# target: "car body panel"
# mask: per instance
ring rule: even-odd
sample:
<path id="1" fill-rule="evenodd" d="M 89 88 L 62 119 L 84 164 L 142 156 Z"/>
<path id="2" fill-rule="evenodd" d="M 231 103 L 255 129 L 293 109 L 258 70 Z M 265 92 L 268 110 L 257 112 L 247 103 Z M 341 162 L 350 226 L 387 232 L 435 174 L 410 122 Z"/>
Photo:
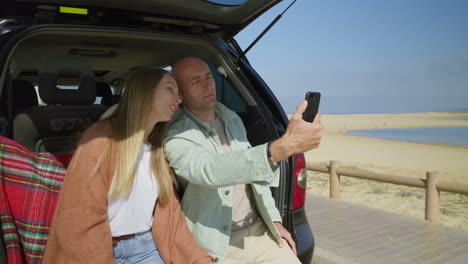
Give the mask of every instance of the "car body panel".
<path id="1" fill-rule="evenodd" d="M 54 21 L 73 23 L 102 23 L 113 20 L 121 25 L 138 26 L 145 27 L 150 23 L 170 24 L 188 28 L 195 34 L 202 32 L 230 37 L 234 36 L 259 16 L 282 0 L 249 0 L 244 3 L 237 1 L 232 2 L 241 4 L 229 5 L 229 1 L 214 1 L 223 2 L 227 4 L 218 4 L 203 0 L 135 0 L 131 1 L 121 0 L 94 1 L 90 0 L 69 0 L 65 2 L 58 2 L 54 0 L 6 0 L 1 3 L 0 17 L 19 20 L 26 17 Z M 78 8 L 74 11 L 63 9 L 63 7 Z"/>

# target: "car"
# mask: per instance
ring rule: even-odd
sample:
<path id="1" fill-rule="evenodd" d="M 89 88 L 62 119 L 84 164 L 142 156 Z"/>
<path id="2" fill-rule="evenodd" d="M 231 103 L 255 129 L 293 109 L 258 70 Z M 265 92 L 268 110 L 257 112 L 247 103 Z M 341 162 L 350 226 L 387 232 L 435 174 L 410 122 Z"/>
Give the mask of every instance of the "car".
<path id="1" fill-rule="evenodd" d="M 132 71 L 144 67 L 160 67 L 167 68 L 178 59 L 187 56 L 200 57 L 209 63 L 217 84 L 217 99 L 240 116 L 245 125 L 250 143 L 254 146 L 279 138 L 285 131 L 288 124 L 288 118 L 276 97 L 252 66 L 234 36 L 262 14 L 281 1 L 275 0 L 181 0 L 177 1 L 159 0 L 108 1 L 70 0 L 63 5 L 51 0 L 10 0 L 1 2 L 0 21 L 0 58 L 1 130 L 4 141 L 14 145 L 32 157 L 56 157 L 61 153 L 72 153 L 79 134 L 119 100 L 119 95 L 125 88 L 125 80 Z M 283 220 L 283 224 L 292 235 L 296 243 L 298 255 L 302 263 L 311 263 L 315 244 L 313 234 L 309 226 L 304 209 L 306 190 L 306 167 L 304 154 L 296 154 L 280 163 L 281 176 L 279 188 L 272 188 L 272 193 Z M 0 251 L 1 263 L 6 263 L 5 254 L 14 249 L 29 258 L 25 247 L 38 243 L 39 252 L 45 244 L 26 239 L 34 235 L 19 232 L 20 246 L 9 244 L 8 225 L 20 225 L 16 218 L 6 223 L 2 214 L 2 231 Z M 47 223 L 40 231 L 46 241 L 48 227 Z M 40 253 L 34 258 L 40 262 Z"/>

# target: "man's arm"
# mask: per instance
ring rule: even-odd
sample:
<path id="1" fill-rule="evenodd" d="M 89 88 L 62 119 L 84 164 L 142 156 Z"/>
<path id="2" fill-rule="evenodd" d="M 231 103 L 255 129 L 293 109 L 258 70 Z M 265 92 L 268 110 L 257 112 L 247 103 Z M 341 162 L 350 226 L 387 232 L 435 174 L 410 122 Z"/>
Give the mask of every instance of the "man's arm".
<path id="1" fill-rule="evenodd" d="M 216 187 L 231 186 L 229 185 L 254 183 L 269 184 L 277 187 L 279 178 L 279 171 L 276 166 L 271 167 L 267 157 L 266 144 L 261 145 L 245 150 L 226 153 L 214 153 L 210 151 L 194 139 L 180 134 L 168 136 L 165 141 L 165 154 L 176 173 L 191 182 L 196 184 Z M 312 124 L 301 119 L 302 115 L 307 106 L 307 101 L 303 101 L 297 108 L 291 119 L 286 131 L 282 137 L 271 144 L 270 149 L 273 160 L 276 162 L 283 160 L 296 153 L 301 153 L 318 147 L 320 142 L 323 130 L 323 126 L 321 123 L 321 116 L 319 113 Z"/>
<path id="2" fill-rule="evenodd" d="M 271 144 L 270 149 L 272 159 L 276 162 L 283 160 L 296 153 L 301 153 L 318 147 L 320 143 L 323 130 L 323 126 L 321 123 L 321 114 L 317 115 L 314 122 L 310 123 L 303 120 L 302 115 L 307 107 L 307 101 L 303 101 L 297 108 L 290 120 L 290 122 L 285 133 L 282 137 Z M 296 246 L 291 234 L 285 229 L 280 221 L 273 220 L 275 226 L 279 233 L 281 238 L 285 239 L 295 254 L 297 255 Z M 284 245 L 281 239 L 276 241 L 279 247 L 283 247 Z"/>
<path id="3" fill-rule="evenodd" d="M 266 144 L 261 145 L 244 150 L 235 151 L 226 153 L 216 153 L 212 152 L 195 140 L 179 134 L 167 137 L 164 148 L 166 156 L 170 163 L 176 174 L 195 184 L 213 187 L 221 187 L 242 184 L 256 183 L 266 185 L 277 185 L 279 180 L 279 169 L 270 167 L 266 153 Z"/>

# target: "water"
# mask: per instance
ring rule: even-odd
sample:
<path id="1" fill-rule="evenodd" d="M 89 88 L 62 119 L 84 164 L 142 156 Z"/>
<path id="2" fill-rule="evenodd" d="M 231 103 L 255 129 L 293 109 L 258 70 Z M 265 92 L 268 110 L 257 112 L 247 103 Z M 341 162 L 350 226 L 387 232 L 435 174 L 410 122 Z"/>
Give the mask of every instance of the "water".
<path id="1" fill-rule="evenodd" d="M 329 96 L 322 94 L 319 111 L 324 114 L 383 114 L 404 113 L 427 112 L 468 112 L 468 96 L 404 96 L 372 96 L 368 95 L 362 96 Z M 290 96 L 277 96 L 286 113 L 291 114 L 295 111 L 297 104 L 304 98 L 303 94 L 292 93 Z"/>
<path id="2" fill-rule="evenodd" d="M 348 134 L 358 136 L 390 140 L 423 143 L 468 147 L 468 127 L 423 127 L 419 128 L 405 128 L 383 129 L 361 130 L 349 130 L 345 132 Z"/>
<path id="3" fill-rule="evenodd" d="M 346 96 L 329 96 L 322 94 L 319 112 L 326 114 L 387 114 L 406 113 L 429 112 L 468 112 L 468 96 L 384 96 L 380 95 Z M 428 127 L 424 128 L 410 128 L 388 129 L 364 130 L 357 130 L 347 131 L 348 134 L 366 137 L 400 141 L 459 146 L 468 147 L 468 127 Z M 303 98 L 302 94 L 293 93 L 278 97 L 286 113 L 294 113 L 296 106 Z M 449 118 L 465 120 L 468 120 L 467 116 L 457 115 Z"/>

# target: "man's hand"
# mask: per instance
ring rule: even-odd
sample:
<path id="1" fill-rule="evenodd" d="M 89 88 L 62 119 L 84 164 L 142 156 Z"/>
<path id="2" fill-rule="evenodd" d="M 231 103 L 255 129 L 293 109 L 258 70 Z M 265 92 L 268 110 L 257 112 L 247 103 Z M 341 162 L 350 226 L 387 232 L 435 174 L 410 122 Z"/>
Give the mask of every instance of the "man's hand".
<path id="1" fill-rule="evenodd" d="M 280 236 L 286 240 L 293 251 L 295 255 L 297 255 L 296 246 L 294 241 L 291 236 L 291 235 L 282 225 L 282 223 L 278 222 L 274 222 L 274 224 L 276 228 L 279 232 Z M 277 243 L 280 248 L 284 247 L 281 239 L 276 241 L 278 242 Z"/>
<path id="2" fill-rule="evenodd" d="M 320 143 L 323 131 L 323 126 L 321 122 L 321 114 L 319 113 L 315 116 L 314 122 L 310 123 L 303 120 L 302 116 L 307 107 L 307 101 L 303 101 L 297 108 L 291 118 L 285 134 L 279 139 L 275 141 L 271 144 L 270 150 L 274 161 L 277 162 L 287 158 L 293 154 L 305 152 L 318 147 Z"/>

